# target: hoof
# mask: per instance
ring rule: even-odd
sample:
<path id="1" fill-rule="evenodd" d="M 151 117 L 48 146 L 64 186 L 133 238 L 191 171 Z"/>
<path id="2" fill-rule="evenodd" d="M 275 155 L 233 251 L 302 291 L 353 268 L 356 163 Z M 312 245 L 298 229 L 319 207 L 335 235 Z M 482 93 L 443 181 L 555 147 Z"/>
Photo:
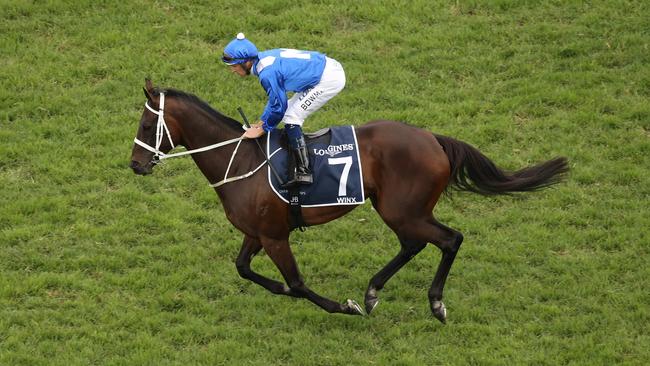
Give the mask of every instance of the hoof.
<path id="1" fill-rule="evenodd" d="M 375 297 L 376 298 L 367 298 L 365 301 L 365 309 L 367 314 L 370 314 L 378 304 L 379 303 L 379 299 Z"/>
<path id="2" fill-rule="evenodd" d="M 289 295 L 291 294 L 291 290 L 290 287 L 289 287 L 285 284 L 283 284 L 282 293 L 282 294 Z"/>
<path id="3" fill-rule="evenodd" d="M 438 300 L 431 302 L 431 310 L 435 318 L 437 319 L 444 324 L 445 322 L 446 324 L 446 318 L 447 312 L 444 303 L 441 301 L 436 301 Z"/>
<path id="4" fill-rule="evenodd" d="M 379 301 L 379 300 L 376 295 L 377 291 L 373 289 L 369 289 L 365 297 L 365 309 L 368 315 L 369 314 L 373 311 L 373 309 L 378 305 Z"/>
<path id="5" fill-rule="evenodd" d="M 352 315 L 359 315 L 363 316 L 367 315 L 365 311 L 363 309 L 356 301 L 349 299 L 348 299 L 344 305 L 343 303 L 343 307 L 344 313 Z"/>

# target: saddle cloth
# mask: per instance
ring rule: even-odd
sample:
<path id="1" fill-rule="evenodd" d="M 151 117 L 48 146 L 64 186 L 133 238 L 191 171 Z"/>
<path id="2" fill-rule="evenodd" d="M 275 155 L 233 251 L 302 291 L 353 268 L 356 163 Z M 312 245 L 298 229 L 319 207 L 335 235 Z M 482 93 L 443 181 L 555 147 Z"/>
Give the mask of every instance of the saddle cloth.
<path id="1" fill-rule="evenodd" d="M 300 197 L 301 207 L 315 207 L 341 205 L 359 205 L 365 202 L 363 187 L 362 172 L 355 131 L 353 126 L 339 126 L 331 128 L 328 132 L 311 139 L 308 134 L 306 140 L 310 158 L 310 166 L 314 179 L 312 184 L 300 186 Z M 288 149 L 285 137 L 282 130 L 272 130 L 267 136 L 267 154 L 283 182 L 287 182 L 288 170 Z M 289 193 L 287 189 L 282 187 L 269 167 L 267 173 L 270 186 L 279 198 L 288 203 L 289 199 Z"/>

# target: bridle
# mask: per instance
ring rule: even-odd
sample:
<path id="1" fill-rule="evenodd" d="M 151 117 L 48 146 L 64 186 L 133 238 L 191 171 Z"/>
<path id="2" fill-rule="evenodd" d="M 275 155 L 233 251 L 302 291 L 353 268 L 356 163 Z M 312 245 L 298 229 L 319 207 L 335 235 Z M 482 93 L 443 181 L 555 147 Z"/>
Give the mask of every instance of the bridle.
<path id="1" fill-rule="evenodd" d="M 166 154 L 160 151 L 160 147 L 165 134 L 163 133 L 165 132 L 172 149 L 175 147 L 168 128 L 164 119 L 164 112 L 165 94 L 161 92 L 159 102 L 159 110 L 157 111 L 152 108 L 146 101 L 144 106 L 150 111 L 158 116 L 156 127 L 156 135 L 155 148 L 140 140 L 136 137 L 134 140 L 135 143 L 149 151 L 154 153 L 154 163 L 162 159 L 166 158 Z"/>
<path id="2" fill-rule="evenodd" d="M 215 144 L 196 149 L 170 154 L 163 153 L 160 149 L 164 136 L 166 136 L 172 149 L 175 147 L 168 127 L 164 118 L 164 111 L 165 95 L 163 91 L 160 94 L 159 110 L 157 111 L 150 106 L 148 102 L 145 102 L 145 107 L 150 111 L 158 116 L 156 128 L 156 138 L 155 147 L 152 146 L 140 140 L 136 137 L 133 141 L 138 145 L 149 151 L 154 153 L 154 159 L 159 160 L 206 151 L 231 144 L 236 142 L 240 142 L 243 138 L 239 137 Z"/>
<path id="3" fill-rule="evenodd" d="M 150 111 L 158 116 L 156 128 L 156 137 L 155 146 L 152 146 L 138 139 L 136 135 L 134 139 L 134 143 L 155 154 L 151 163 L 157 164 L 164 159 L 192 154 L 211 150 L 237 142 L 237 145 L 232 154 L 223 180 L 219 182 L 209 185 L 215 187 L 234 181 L 247 178 L 259 170 L 266 162 L 266 160 L 260 164 L 257 168 L 243 175 L 229 178 L 227 177 L 243 137 L 239 137 L 196 149 L 188 150 L 176 153 L 168 154 L 160 151 L 160 147 L 165 136 L 166 136 L 172 149 L 175 147 L 168 127 L 164 118 L 164 113 L 165 93 L 160 91 L 159 104 L 159 110 L 157 111 L 150 106 L 148 102 L 145 102 L 145 107 Z M 279 149 L 270 154 L 269 158 L 275 154 Z"/>

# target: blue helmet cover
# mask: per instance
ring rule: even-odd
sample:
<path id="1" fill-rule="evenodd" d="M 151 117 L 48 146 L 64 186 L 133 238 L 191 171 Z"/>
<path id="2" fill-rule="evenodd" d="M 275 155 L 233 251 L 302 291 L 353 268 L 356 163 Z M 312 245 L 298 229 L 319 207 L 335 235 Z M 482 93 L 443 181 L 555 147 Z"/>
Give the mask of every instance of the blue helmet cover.
<path id="1" fill-rule="evenodd" d="M 244 33 L 239 33 L 236 38 L 229 42 L 224 49 L 222 60 L 225 63 L 229 65 L 240 64 L 245 62 L 249 59 L 257 57 L 258 51 L 256 47 L 252 42 L 245 38 Z"/>

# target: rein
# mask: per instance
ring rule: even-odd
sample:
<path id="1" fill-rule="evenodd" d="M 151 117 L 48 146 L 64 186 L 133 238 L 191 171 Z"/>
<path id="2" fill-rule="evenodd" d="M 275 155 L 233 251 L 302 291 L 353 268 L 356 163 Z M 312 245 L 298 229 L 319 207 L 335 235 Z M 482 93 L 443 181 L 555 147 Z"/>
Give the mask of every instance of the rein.
<path id="1" fill-rule="evenodd" d="M 154 147 L 134 137 L 134 143 L 149 151 L 154 153 L 154 162 L 157 163 L 161 160 L 176 157 L 198 153 L 211 150 L 238 142 L 232 154 L 223 179 L 219 182 L 209 185 L 215 188 L 227 183 L 247 178 L 257 172 L 267 161 L 263 161 L 257 168 L 245 174 L 238 176 L 229 178 L 227 177 L 241 142 L 245 138 L 241 137 L 228 140 L 200 148 L 169 154 L 163 153 L 160 149 L 164 136 L 166 136 L 173 150 L 174 146 L 169 129 L 164 119 L 164 109 L 165 95 L 163 91 L 160 94 L 159 111 L 154 110 L 146 101 L 144 106 L 150 111 L 158 116 L 156 131 L 156 142 Z M 281 149 L 276 149 L 268 158 L 272 156 Z"/>

